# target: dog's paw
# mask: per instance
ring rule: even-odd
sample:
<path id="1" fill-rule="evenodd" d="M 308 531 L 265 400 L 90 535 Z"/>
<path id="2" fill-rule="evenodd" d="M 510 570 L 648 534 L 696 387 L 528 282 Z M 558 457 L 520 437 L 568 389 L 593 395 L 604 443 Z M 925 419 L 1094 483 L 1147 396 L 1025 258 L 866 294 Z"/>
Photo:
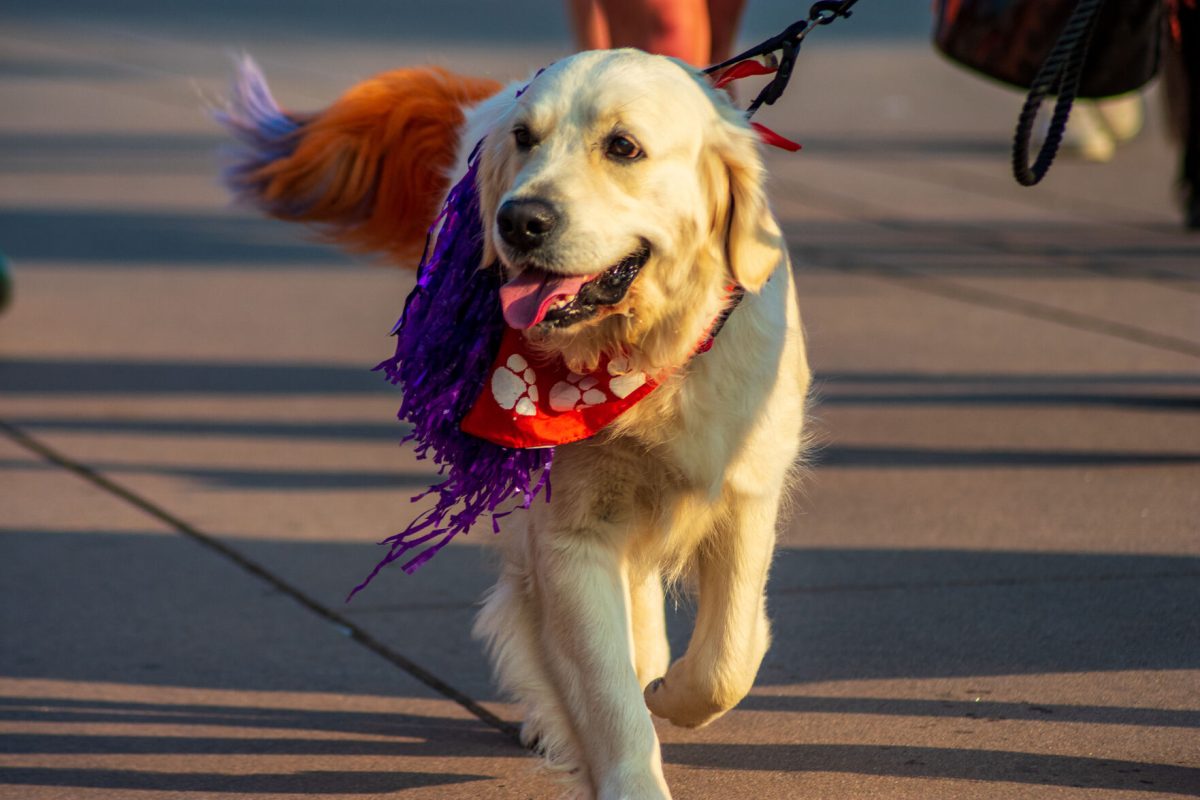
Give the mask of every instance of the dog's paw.
<path id="1" fill-rule="evenodd" d="M 508 359 L 505 365 L 497 368 L 493 374 L 491 381 L 491 391 L 498 405 L 506 410 L 513 410 L 516 414 L 524 416 L 535 416 L 538 391 L 536 384 L 536 374 L 523 357 L 518 354 L 512 354 Z"/>
<path id="2" fill-rule="evenodd" d="M 556 800 L 594 800 L 589 773 L 573 740 L 563 726 L 563 721 L 552 717 L 548 718 L 528 710 L 520 731 L 520 743 L 542 758 L 537 769 L 563 787 L 563 794 Z"/>
<path id="3" fill-rule="evenodd" d="M 733 708 L 748 693 L 749 685 L 744 688 L 720 685 L 712 680 L 698 680 L 692 676 L 685 657 L 676 661 L 664 676 L 649 683 L 644 690 L 644 698 L 647 706 L 653 714 L 667 719 L 677 726 L 692 728 L 704 726 Z"/>

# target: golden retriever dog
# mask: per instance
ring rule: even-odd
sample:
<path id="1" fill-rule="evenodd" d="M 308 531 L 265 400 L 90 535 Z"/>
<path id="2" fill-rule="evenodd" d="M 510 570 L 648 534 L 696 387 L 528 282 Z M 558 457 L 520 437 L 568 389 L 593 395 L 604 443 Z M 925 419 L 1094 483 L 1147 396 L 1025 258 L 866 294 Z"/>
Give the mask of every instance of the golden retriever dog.
<path id="1" fill-rule="evenodd" d="M 604 354 L 626 356 L 629 370 L 656 377 L 660 386 L 592 438 L 558 447 L 553 468 L 553 496 L 504 526 L 500 577 L 484 601 L 474 632 L 485 643 L 500 684 L 522 707 L 524 739 L 560 771 L 574 796 L 607 800 L 650 800 L 670 797 L 651 713 L 687 728 L 708 724 L 733 707 L 748 693 L 771 639 L 764 591 L 781 508 L 802 449 L 809 372 L 789 255 L 766 198 L 759 142 L 740 111 L 702 73 L 675 60 L 631 50 L 585 52 L 556 62 L 528 82 L 502 87 L 429 70 L 408 70 L 373 78 L 371 110 L 346 114 L 355 91 L 323 114 L 286 116 L 294 125 L 287 147 L 265 148 L 233 175 L 242 192 L 275 216 L 317 223 L 334 237 L 399 254 L 416 243 L 387 237 L 394 187 L 380 188 L 394 174 L 424 169 L 441 194 L 465 172 L 467 156 L 482 139 L 477 178 L 485 235 L 484 265 L 499 261 L 511 286 L 543 286 L 537 302 L 505 301 L 506 318 L 542 353 L 557 355 L 578 372 L 594 368 Z M 686 651 L 672 662 L 665 630 L 664 586 L 692 586 L 697 594 L 696 624 Z M 422 129 L 438 131 L 451 145 L 416 165 L 402 151 L 422 138 Z M 696 350 L 728 305 L 735 284 L 746 293 L 706 353 Z M 626 285 L 581 304 L 582 287 L 618 271 Z M 438 85 L 424 113 L 398 99 L 410 84 L 427 93 Z M 380 224 L 380 236 L 364 238 L 363 225 Z M 298 164 L 294 154 L 324 136 Z M 424 226 L 438 203 L 425 202 Z"/>

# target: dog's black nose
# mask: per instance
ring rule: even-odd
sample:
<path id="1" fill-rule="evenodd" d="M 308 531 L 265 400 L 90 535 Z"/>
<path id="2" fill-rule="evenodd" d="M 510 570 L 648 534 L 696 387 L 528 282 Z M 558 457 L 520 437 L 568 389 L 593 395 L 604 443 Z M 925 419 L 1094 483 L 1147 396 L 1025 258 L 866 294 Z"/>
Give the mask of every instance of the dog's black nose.
<path id="1" fill-rule="evenodd" d="M 497 212 L 497 226 L 503 240 L 518 252 L 529 252 L 547 241 L 557 225 L 558 215 L 554 207 L 543 201 L 531 199 L 512 199 L 503 203 Z"/>

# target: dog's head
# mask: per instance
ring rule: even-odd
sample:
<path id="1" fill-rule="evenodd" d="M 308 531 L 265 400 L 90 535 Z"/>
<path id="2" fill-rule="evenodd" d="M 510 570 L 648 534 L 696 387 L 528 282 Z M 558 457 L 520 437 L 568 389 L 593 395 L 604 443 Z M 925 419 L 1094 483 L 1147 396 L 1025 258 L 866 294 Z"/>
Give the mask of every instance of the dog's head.
<path id="1" fill-rule="evenodd" d="M 275 216 L 317 225 L 328 236 L 359 251 L 384 251 L 403 261 L 418 253 L 449 183 L 457 145 L 459 168 L 480 137 L 485 138 L 478 178 L 485 237 L 485 268 L 499 259 L 508 280 L 500 296 L 507 320 L 541 348 L 562 354 L 574 369 L 594 367 L 603 352 L 625 351 L 647 373 L 685 362 L 720 308 L 730 282 L 755 293 L 784 257 L 782 238 L 766 204 L 757 138 L 724 92 L 714 90 L 702 73 L 677 61 L 632 50 L 584 52 L 551 65 L 521 91 L 431 68 L 396 70 L 362 82 L 325 111 L 294 115 L 278 108 L 254 63 L 244 60 L 229 108 L 218 115 L 242 143 L 225 178 L 238 195 Z"/>
<path id="2" fill-rule="evenodd" d="M 677 61 L 632 50 L 586 52 L 551 65 L 491 117 L 482 152 L 478 179 L 485 238 L 485 265 L 498 258 L 507 278 L 500 297 L 507 321 L 543 348 L 562 353 L 573 366 L 593 367 L 601 352 L 622 349 L 644 355 L 647 367 L 660 368 L 685 360 L 718 307 L 730 282 L 756 293 L 782 260 L 782 236 L 766 204 L 757 138 L 724 93 L 712 89 L 701 73 Z"/>

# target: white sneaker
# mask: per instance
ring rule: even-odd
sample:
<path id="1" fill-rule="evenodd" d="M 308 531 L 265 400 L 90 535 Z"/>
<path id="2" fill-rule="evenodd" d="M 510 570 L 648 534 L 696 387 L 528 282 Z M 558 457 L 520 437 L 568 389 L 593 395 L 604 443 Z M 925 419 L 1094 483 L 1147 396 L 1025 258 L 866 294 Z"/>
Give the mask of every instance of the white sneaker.
<path id="1" fill-rule="evenodd" d="M 1062 146 L 1064 151 L 1077 155 L 1085 160 L 1100 163 L 1108 162 L 1114 157 L 1116 146 L 1116 141 L 1097 105 L 1090 101 L 1077 101 L 1072 110 L 1063 139 Z"/>
<path id="2" fill-rule="evenodd" d="M 1144 105 L 1140 93 L 1134 92 L 1124 95 L 1098 101 L 1096 105 L 1103 121 L 1113 138 L 1119 143 L 1131 141 L 1141 132 L 1144 121 Z"/>

